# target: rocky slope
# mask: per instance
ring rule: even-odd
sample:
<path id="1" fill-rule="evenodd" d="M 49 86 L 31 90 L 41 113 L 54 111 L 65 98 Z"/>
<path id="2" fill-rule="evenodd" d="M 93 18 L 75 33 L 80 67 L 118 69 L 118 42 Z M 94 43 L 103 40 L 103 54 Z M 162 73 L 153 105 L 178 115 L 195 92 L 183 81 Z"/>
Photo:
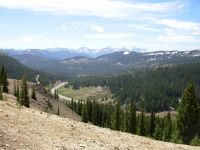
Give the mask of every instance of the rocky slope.
<path id="1" fill-rule="evenodd" d="M 187 149 L 196 150 L 200 147 L 195 147 L 184 145 L 180 145 L 164 142 L 154 140 L 147 138 L 120 132 L 110 130 L 79 122 L 74 121 L 70 119 L 64 118 L 58 116 L 32 109 L 22 107 L 21 109 L 17 108 L 16 104 L 12 101 L 12 97 L 8 97 L 8 101 L 0 101 L 0 119 L 1 117 L 0 126 L 0 149 L 16 149 L 49 150 L 67 150 L 82 149 L 92 150 L 96 149 L 100 150 L 111 149 L 132 149 L 144 149 L 142 150 L 149 149 L 147 150 L 154 149 L 162 150 L 175 149 L 180 149 L 182 150 Z"/>
<path id="2" fill-rule="evenodd" d="M 77 121 L 81 121 L 81 120 L 80 116 L 75 113 L 73 113 L 71 109 L 65 105 L 65 102 L 61 100 L 58 101 L 54 99 L 46 89 L 41 86 L 36 86 L 36 94 L 37 100 L 35 100 L 31 99 L 31 97 L 32 87 L 34 83 L 29 82 L 28 84 L 29 90 L 30 103 L 30 107 L 36 110 L 43 111 L 53 114 L 56 114 L 58 110 L 58 106 L 59 104 L 59 108 L 60 116 L 69 118 Z M 8 81 L 9 83 L 9 87 L 8 85 L 9 90 L 9 94 L 14 95 L 14 81 L 13 79 L 9 79 Z M 12 96 L 13 101 L 16 102 L 16 97 Z"/>

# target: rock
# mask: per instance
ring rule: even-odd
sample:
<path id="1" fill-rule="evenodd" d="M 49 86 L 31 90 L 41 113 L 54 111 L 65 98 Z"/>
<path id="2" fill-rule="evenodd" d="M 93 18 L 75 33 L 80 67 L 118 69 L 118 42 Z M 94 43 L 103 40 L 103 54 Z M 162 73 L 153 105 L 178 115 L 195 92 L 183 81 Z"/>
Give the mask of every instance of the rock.
<path id="1" fill-rule="evenodd" d="M 7 147 L 9 147 L 9 144 L 4 145 Z"/>
<path id="2" fill-rule="evenodd" d="M 85 148 L 86 146 L 83 144 L 79 144 L 79 147 Z"/>
<path id="3" fill-rule="evenodd" d="M 0 110 L 1 113 L 3 111 L 1 110 Z"/>
<path id="4" fill-rule="evenodd" d="M 14 139 L 12 140 L 15 142 L 18 140 Z"/>

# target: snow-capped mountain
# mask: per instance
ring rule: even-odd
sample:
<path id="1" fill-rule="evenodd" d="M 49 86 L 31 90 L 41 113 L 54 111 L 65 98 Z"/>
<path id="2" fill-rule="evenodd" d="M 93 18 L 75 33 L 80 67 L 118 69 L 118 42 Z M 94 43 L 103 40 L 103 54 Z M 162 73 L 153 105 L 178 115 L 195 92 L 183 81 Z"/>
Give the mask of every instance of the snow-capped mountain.
<path id="1" fill-rule="evenodd" d="M 83 74 L 86 75 L 109 74 L 134 71 L 135 69 L 154 68 L 161 66 L 173 65 L 182 64 L 200 61 L 200 50 L 196 50 L 180 51 L 176 50 L 170 51 L 159 51 L 149 52 L 144 49 L 130 48 L 132 49 L 122 48 L 112 48 L 108 47 L 100 50 L 96 49 L 90 49 L 83 47 L 77 50 L 67 49 L 59 49 L 36 50 L 31 49 L 22 51 L 8 50 L 4 50 L 7 54 L 15 58 L 21 62 L 25 65 L 30 67 L 36 69 L 44 71 L 51 73 L 55 73 L 64 75 L 68 74 L 73 75 L 79 75 Z"/>
<path id="2" fill-rule="evenodd" d="M 145 49 L 133 48 L 117 48 L 107 47 L 100 49 L 94 49 L 85 47 L 81 47 L 77 49 L 61 48 L 56 48 L 38 49 L 28 49 L 24 50 L 6 49 L 0 49 L 0 51 L 1 51 L 11 56 L 22 55 L 27 55 L 43 57 L 47 59 L 56 60 L 61 60 L 69 58 L 76 56 L 83 56 L 90 57 L 94 58 L 102 55 L 111 53 L 119 51 L 132 51 L 143 52 L 144 50 Z"/>

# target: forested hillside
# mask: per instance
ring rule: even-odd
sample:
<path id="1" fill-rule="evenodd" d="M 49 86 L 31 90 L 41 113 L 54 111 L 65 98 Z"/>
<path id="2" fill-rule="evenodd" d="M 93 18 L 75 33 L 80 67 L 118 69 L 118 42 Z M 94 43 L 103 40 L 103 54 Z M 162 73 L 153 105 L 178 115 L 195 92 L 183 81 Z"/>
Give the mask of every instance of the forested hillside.
<path id="1" fill-rule="evenodd" d="M 103 77 L 99 77 L 95 76 L 91 77 L 82 77 L 70 82 L 74 85 L 74 87 L 95 85 L 108 86 L 111 90 L 115 97 L 117 99 L 124 103 L 133 99 L 135 102 L 137 108 L 140 108 L 141 104 L 144 103 L 145 110 L 149 112 L 152 110 L 157 111 L 167 110 L 171 107 L 172 108 L 176 108 L 180 98 L 183 90 L 189 81 L 193 81 L 196 88 L 197 96 L 200 97 L 200 77 L 199 79 L 200 73 L 200 63 L 190 63 L 192 64 L 181 65 L 170 67 L 161 67 L 154 70 L 141 71 L 133 75 L 131 74 L 125 74 L 117 76 Z"/>
<path id="2" fill-rule="evenodd" d="M 35 83 L 36 75 L 39 74 L 40 76 L 40 81 L 42 84 L 46 84 L 52 82 L 50 81 L 56 80 L 54 79 L 56 78 L 51 75 L 50 74 L 39 71 L 34 70 L 27 67 L 21 64 L 21 63 L 14 59 L 2 53 L 0 53 L 0 66 L 2 66 L 3 65 L 6 69 L 9 78 L 13 78 L 20 79 L 23 74 L 26 73 L 27 77 L 28 77 L 29 81 L 34 81 Z"/>

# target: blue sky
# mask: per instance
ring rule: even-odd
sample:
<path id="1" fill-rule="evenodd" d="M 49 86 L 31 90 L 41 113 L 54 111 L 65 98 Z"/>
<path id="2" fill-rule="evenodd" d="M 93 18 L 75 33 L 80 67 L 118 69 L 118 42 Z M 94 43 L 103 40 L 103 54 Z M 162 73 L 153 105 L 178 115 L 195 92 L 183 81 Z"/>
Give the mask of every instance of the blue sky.
<path id="1" fill-rule="evenodd" d="M 59 47 L 72 48 L 87 47 L 99 49 L 105 47 L 125 47 L 129 48 L 134 47 L 143 48 L 151 50 L 176 50 L 200 49 L 200 1 L 198 0 L 125 0 L 0 0 L 0 48 L 14 48 L 18 49 Z"/>

